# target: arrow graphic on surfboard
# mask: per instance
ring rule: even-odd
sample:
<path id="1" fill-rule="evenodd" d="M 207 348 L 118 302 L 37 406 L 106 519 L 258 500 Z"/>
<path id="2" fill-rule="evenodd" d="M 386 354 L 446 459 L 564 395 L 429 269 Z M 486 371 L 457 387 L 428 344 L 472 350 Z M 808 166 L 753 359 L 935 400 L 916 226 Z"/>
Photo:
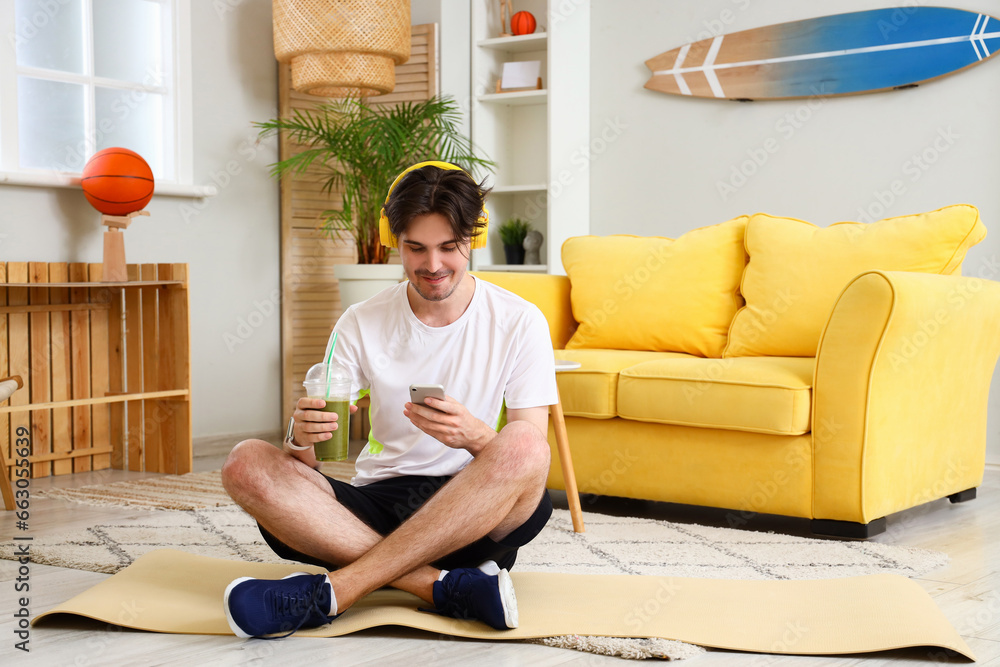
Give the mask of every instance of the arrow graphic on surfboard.
<path id="1" fill-rule="evenodd" d="M 657 91 L 695 97 L 734 99 L 775 99 L 867 93 L 918 85 L 981 63 L 1000 51 L 1000 19 L 975 12 L 941 7 L 906 7 L 855 12 L 772 25 L 719 36 L 684 45 L 649 59 L 645 63 L 653 73 L 644 87 Z"/>

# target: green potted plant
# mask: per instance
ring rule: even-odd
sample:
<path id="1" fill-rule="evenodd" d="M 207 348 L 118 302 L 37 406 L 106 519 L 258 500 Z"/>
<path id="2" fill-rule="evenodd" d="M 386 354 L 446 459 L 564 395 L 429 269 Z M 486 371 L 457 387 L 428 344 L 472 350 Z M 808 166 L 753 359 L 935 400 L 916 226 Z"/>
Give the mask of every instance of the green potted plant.
<path id="1" fill-rule="evenodd" d="M 426 160 L 441 160 L 459 165 L 472 173 L 477 168 L 493 168 L 494 162 L 477 155 L 470 140 L 459 131 L 461 111 L 452 97 L 436 97 L 429 100 L 381 106 L 371 105 L 360 99 L 350 98 L 321 105 L 311 112 L 296 110 L 291 118 L 278 118 L 254 124 L 260 131 L 261 139 L 282 131 L 292 141 L 305 147 L 302 151 L 271 166 L 274 177 L 301 173 L 314 164 L 321 165 L 327 177 L 322 189 L 329 193 L 335 188 L 342 193 L 342 208 L 324 211 L 323 230 L 332 237 L 347 233 L 355 243 L 358 265 L 386 265 L 390 250 L 381 245 L 378 226 L 379 216 L 389 186 L 399 173 L 414 163 Z M 338 264 L 334 268 L 339 281 L 345 308 L 351 300 L 343 292 L 351 275 L 369 268 Z M 402 279 L 402 269 L 397 264 L 382 268 L 391 272 L 389 283 Z M 377 286 L 361 292 L 373 293 L 382 288 Z"/>
<path id="2" fill-rule="evenodd" d="M 504 248 L 505 257 L 507 265 L 520 265 L 524 263 L 525 253 L 523 242 L 531 227 L 528 222 L 517 217 L 512 217 L 501 225 L 498 231 Z"/>

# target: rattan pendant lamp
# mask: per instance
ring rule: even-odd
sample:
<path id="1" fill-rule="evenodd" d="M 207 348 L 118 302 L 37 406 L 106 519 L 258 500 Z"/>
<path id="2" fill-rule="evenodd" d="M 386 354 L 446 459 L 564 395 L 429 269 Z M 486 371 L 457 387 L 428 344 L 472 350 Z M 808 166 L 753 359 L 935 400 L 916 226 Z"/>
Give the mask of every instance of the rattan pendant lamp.
<path id="1" fill-rule="evenodd" d="M 382 95 L 391 92 L 395 85 L 394 66 L 408 60 L 410 55 L 410 0 L 273 0 L 273 13 L 275 54 L 280 63 L 291 63 L 292 87 L 299 92 L 322 97 L 352 97 Z"/>

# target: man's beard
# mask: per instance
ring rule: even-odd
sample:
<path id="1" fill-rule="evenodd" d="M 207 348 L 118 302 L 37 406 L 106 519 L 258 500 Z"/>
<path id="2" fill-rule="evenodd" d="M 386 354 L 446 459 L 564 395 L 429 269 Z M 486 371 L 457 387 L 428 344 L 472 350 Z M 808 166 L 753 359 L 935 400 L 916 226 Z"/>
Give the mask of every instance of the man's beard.
<path id="1" fill-rule="evenodd" d="M 442 294 L 426 294 L 419 285 L 419 281 L 411 281 L 411 283 L 418 295 L 425 300 L 435 302 L 444 300 L 451 296 L 453 292 L 457 289 L 459 283 L 455 282 L 447 292 Z M 426 274 L 416 273 L 417 277 L 429 277 L 431 278 L 436 277 L 432 274 Z M 448 276 L 454 275 L 454 272 L 448 272 Z"/>

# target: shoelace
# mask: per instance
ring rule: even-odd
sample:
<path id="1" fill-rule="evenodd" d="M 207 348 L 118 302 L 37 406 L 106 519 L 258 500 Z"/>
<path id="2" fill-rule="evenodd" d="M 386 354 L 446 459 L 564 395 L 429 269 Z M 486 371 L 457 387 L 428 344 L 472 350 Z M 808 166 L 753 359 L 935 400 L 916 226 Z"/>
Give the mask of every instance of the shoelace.
<path id="1" fill-rule="evenodd" d="M 322 591 L 322 586 L 325 582 L 317 579 L 326 579 L 326 575 L 315 575 L 313 588 L 311 593 L 293 595 L 285 593 L 272 596 L 272 609 L 276 617 L 291 616 L 301 612 L 301 616 L 296 626 L 286 634 L 278 636 L 266 636 L 261 638 L 270 640 L 288 637 L 298 631 L 305 623 L 313 611 L 325 618 L 329 615 L 318 606 L 318 599 Z"/>

